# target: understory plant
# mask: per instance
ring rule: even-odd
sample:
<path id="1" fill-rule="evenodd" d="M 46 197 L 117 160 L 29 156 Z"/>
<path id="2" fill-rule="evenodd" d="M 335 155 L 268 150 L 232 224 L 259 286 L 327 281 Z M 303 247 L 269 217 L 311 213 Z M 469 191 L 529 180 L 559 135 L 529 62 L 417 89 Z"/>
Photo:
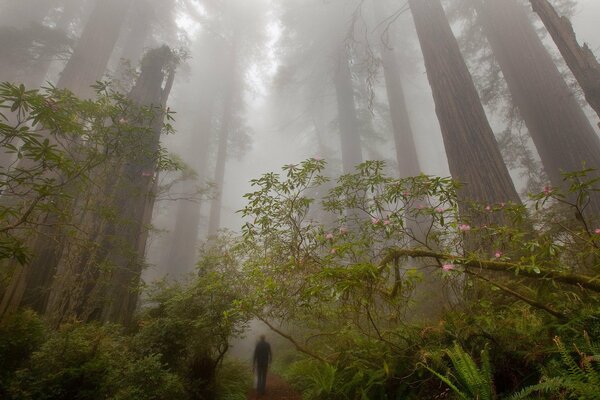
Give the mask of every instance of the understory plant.
<path id="1" fill-rule="evenodd" d="M 504 202 L 489 204 L 475 203 L 461 197 L 461 184 L 450 179 L 423 175 L 400 179 L 389 176 L 384 162 L 371 161 L 358 165 L 355 172 L 335 179 L 326 176 L 326 163 L 318 159 L 283 167 L 281 174 L 270 173 L 252 181 L 253 190 L 245 196 L 248 204 L 240 211 L 245 220 L 242 243 L 236 245 L 243 295 L 239 303 L 240 309 L 269 324 L 301 353 L 321 364 L 335 366 L 335 385 L 325 372 L 296 379 L 315 398 L 333 388 L 332 398 L 432 398 L 451 395 L 467 398 L 502 398 L 539 381 L 555 349 L 551 338 L 563 331 L 567 339 L 576 338 L 582 316 L 598 315 L 600 286 L 597 282 L 600 251 L 600 223 L 588 210 L 589 199 L 597 190 L 597 183 L 586 170 L 565 174 L 565 190 L 549 186 L 523 204 Z M 451 376 L 432 373 L 443 369 L 448 362 L 456 364 Z M 479 368 L 472 355 L 477 355 L 483 362 Z"/>

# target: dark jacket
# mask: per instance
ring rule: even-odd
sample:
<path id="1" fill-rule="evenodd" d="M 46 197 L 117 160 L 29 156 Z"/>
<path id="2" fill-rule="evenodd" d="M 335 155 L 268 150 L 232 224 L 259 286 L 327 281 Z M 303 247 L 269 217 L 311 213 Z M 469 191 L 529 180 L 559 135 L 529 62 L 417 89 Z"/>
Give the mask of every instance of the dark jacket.
<path id="1" fill-rule="evenodd" d="M 253 360 L 254 364 L 260 367 L 264 367 L 268 366 L 271 361 L 272 356 L 270 344 L 265 341 L 260 341 L 255 348 Z"/>

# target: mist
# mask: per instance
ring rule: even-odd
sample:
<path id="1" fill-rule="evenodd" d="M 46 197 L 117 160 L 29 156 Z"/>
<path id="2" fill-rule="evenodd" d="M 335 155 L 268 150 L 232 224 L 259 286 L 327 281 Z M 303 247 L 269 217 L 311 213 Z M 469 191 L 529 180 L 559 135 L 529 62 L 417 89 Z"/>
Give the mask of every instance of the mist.
<path id="1" fill-rule="evenodd" d="M 264 395 L 258 355 L 261 335 L 271 344 L 265 398 L 321 399 L 504 398 L 522 393 L 545 394 L 541 385 L 550 382 L 572 398 L 594 398 L 597 373 L 598 341 L 600 200 L 598 184 L 600 163 L 600 2 L 594 0 L 51 0 L 0 0 L 0 342 L 0 382 L 0 399 L 119 398 L 244 399 Z M 457 358 L 473 365 L 482 384 L 473 389 Z M 582 375 L 571 376 L 564 364 L 581 365 Z M 52 376 L 51 369 L 73 372 L 75 379 Z M 88 362 L 107 372 L 87 377 Z M 154 383 L 145 385 L 136 374 L 145 370 Z M 54 353 L 64 341 L 66 357 Z"/>

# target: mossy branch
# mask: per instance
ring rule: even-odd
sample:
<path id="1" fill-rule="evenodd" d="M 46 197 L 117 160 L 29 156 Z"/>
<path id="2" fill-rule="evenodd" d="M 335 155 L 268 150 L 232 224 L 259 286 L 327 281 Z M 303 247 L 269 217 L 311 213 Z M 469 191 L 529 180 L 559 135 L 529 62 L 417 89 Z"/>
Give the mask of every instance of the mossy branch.
<path id="1" fill-rule="evenodd" d="M 538 273 L 529 269 L 529 266 L 517 263 L 489 260 L 476 260 L 424 249 L 391 249 L 385 258 L 381 261 L 380 266 L 383 267 L 391 262 L 403 257 L 420 258 L 432 258 L 441 262 L 448 261 L 467 268 L 509 273 L 517 273 L 521 276 L 536 279 L 551 279 L 557 282 L 577 286 L 595 292 L 600 293 L 600 283 L 597 277 L 592 277 L 580 274 L 576 274 L 552 270 L 542 270 Z"/>

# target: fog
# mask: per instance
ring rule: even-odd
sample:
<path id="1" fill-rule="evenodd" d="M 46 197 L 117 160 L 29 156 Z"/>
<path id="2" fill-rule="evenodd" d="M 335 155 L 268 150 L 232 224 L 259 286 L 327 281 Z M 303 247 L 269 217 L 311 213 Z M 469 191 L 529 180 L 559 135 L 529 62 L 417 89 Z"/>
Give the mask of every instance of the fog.
<path id="1" fill-rule="evenodd" d="M 216 227 L 238 232 L 243 222 L 237 212 L 244 205 L 243 194 L 251 190 L 250 180 L 282 166 L 312 157 L 322 157 L 328 160 L 333 171 L 341 172 L 339 120 L 335 103 L 336 58 L 340 52 L 347 52 L 352 77 L 358 136 L 362 145 L 362 159 L 384 159 L 392 169 L 396 162 L 380 52 L 385 47 L 396 57 L 402 82 L 420 173 L 445 176 L 450 174 L 435 108 L 411 14 L 404 3 L 381 1 L 379 15 L 375 16 L 370 1 L 281 1 L 269 0 L 206 2 L 191 0 L 122 0 L 110 6 L 123 21 L 112 22 L 119 36 L 111 47 L 104 73 L 94 79 L 112 79 L 126 87 L 144 52 L 153 47 L 166 44 L 184 54 L 168 104 L 176 113 L 174 126 L 177 134 L 162 138 L 163 145 L 195 172 L 195 180 L 178 183 L 157 202 L 153 220 L 154 229 L 147 250 L 151 267 L 146 273 L 149 280 L 168 274 L 174 275 L 193 270 L 193 259 L 182 260 L 185 266 L 172 267 L 174 242 L 179 241 L 177 221 L 198 220 L 197 232 L 188 229 L 183 235 L 198 234 L 197 240 L 184 243 L 188 247 L 214 234 Z M 96 6 L 93 0 L 18 1 L 4 0 L 0 23 L 6 28 L 5 38 L 38 25 L 65 35 L 65 43 L 50 54 L 32 55 L 45 63 L 44 82 L 57 83 L 71 52 Z M 488 119 L 498 136 L 507 126 L 507 98 L 501 76 L 491 77 L 495 61 L 487 59 L 491 66 L 477 63 L 481 54 L 489 51 L 487 43 L 469 34 L 469 25 L 478 23 L 467 0 L 445 2 L 456 36 L 460 42 L 487 110 Z M 579 39 L 597 51 L 600 46 L 597 22 L 600 6 L 595 0 L 558 3 L 570 16 Z M 5 42 L 4 79 L 39 85 L 41 77 L 8 62 L 7 57 L 25 57 Z M 576 94 L 581 97 L 580 91 L 538 18 L 526 7 L 530 18 Z M 513 162 L 509 171 L 519 190 L 524 191 L 528 186 L 517 166 Z M 227 131 L 228 144 L 219 157 L 219 129 Z M 166 187 L 180 178 L 176 172 L 161 176 L 161 184 Z M 215 166 L 224 153 L 221 165 L 222 182 L 215 182 Z M 83 95 L 90 95 L 82 82 L 78 87 L 66 86 Z M 222 129 L 225 104 L 229 107 L 228 127 Z M 209 228 L 211 203 L 220 198 L 220 204 L 212 205 L 214 226 Z M 594 113 L 581 98 L 586 113 L 593 121 Z M 496 85 L 497 94 L 486 93 L 490 84 Z M 185 206 L 194 215 L 187 217 L 184 210 Z"/>

